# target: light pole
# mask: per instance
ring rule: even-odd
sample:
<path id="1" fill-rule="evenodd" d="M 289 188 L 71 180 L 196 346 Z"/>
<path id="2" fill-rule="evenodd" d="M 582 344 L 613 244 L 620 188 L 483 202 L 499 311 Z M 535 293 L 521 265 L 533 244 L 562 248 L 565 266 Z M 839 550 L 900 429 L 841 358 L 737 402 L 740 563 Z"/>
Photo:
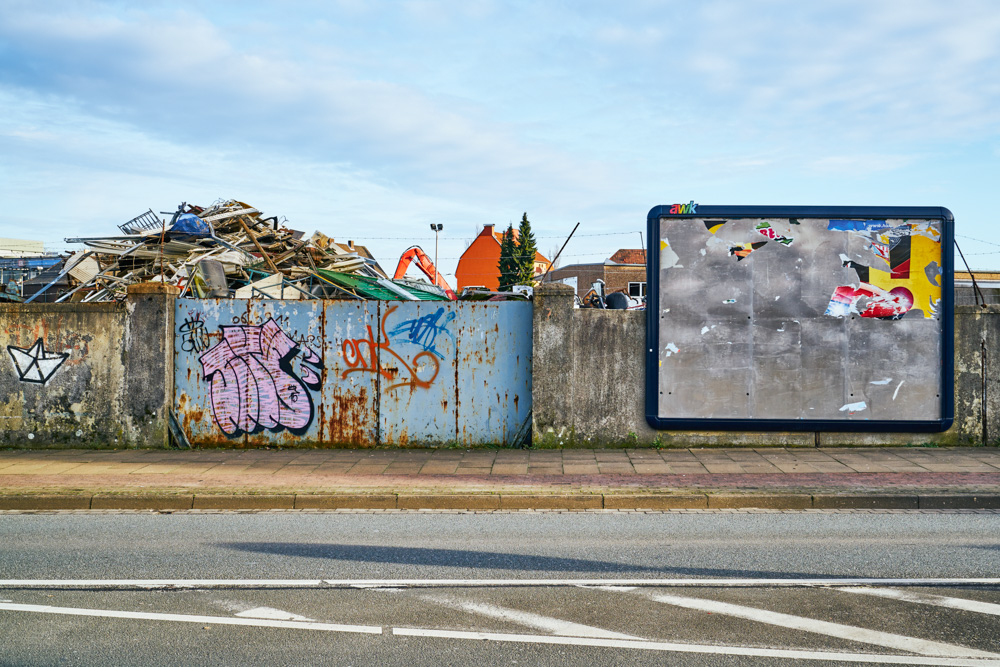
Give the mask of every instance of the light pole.
<path id="1" fill-rule="evenodd" d="M 431 230 L 435 232 L 435 247 L 434 270 L 434 284 L 437 285 L 438 269 L 438 242 L 439 234 L 443 228 L 443 224 L 437 223 L 438 224 L 432 223 L 430 225 Z"/>

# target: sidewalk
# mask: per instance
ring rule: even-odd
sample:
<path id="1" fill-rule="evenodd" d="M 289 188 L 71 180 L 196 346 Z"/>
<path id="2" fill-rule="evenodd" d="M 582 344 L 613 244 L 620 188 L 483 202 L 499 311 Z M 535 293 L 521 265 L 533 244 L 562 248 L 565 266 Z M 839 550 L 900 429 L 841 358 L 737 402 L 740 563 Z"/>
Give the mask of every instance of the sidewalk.
<path id="1" fill-rule="evenodd" d="M 480 449 L 396 450 L 0 450 L 0 510 L 111 509 L 169 510 L 200 509 L 695 509 L 755 508 L 770 509 L 1000 509 L 1000 448 L 823 448 L 486 450 Z"/>

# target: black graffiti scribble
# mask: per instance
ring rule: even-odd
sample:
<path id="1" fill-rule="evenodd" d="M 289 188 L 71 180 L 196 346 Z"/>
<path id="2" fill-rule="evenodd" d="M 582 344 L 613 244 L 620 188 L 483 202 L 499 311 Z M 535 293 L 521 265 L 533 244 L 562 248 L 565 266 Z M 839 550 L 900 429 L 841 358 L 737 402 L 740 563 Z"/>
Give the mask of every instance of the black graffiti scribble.
<path id="1" fill-rule="evenodd" d="M 184 322 L 179 328 L 182 338 L 181 346 L 183 351 L 199 353 L 207 350 L 210 344 L 210 340 L 200 313 L 193 316 L 186 318 Z"/>

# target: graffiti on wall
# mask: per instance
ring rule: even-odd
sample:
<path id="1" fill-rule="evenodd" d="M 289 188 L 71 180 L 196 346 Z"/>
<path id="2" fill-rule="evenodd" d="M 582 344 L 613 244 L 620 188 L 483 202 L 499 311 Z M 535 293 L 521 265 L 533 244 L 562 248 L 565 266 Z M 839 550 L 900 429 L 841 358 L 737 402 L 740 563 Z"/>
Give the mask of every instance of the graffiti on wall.
<path id="1" fill-rule="evenodd" d="M 69 357 L 69 353 L 53 353 L 45 351 L 43 339 L 39 337 L 31 347 L 23 348 L 11 345 L 6 347 L 18 375 L 19 381 L 27 383 L 45 384 L 51 379 L 62 364 Z"/>
<path id="2" fill-rule="evenodd" d="M 184 320 L 178 329 L 181 336 L 181 349 L 186 352 L 202 353 L 210 347 L 210 338 L 204 320 L 202 313 L 197 311 L 189 314 Z"/>
<path id="3" fill-rule="evenodd" d="M 310 392 L 319 389 L 322 361 L 317 353 L 293 339 L 270 317 L 263 325 L 220 325 L 222 340 L 199 357 L 205 381 L 210 381 L 211 403 L 215 422 L 226 435 L 232 437 L 255 433 L 265 429 L 275 432 L 286 430 L 298 436 L 306 432 L 314 417 L 314 403 Z M 299 362 L 297 373 L 291 362 L 297 358 Z"/>
<path id="4" fill-rule="evenodd" d="M 376 373 L 390 382 L 384 389 L 391 390 L 404 387 L 425 389 L 430 387 L 440 371 L 440 360 L 446 358 L 436 345 L 442 336 L 454 340 L 454 336 L 448 329 L 448 324 L 457 317 L 454 312 L 445 313 L 445 308 L 439 308 L 435 313 L 401 322 L 390 330 L 387 326 L 387 320 L 397 310 L 397 305 L 387 308 L 381 319 L 381 337 L 377 341 L 371 326 L 367 325 L 367 338 L 344 339 L 342 346 L 343 357 L 348 367 L 342 374 L 342 378 L 347 378 L 350 374 L 359 372 Z M 393 347 L 393 343 L 414 345 L 422 350 L 408 360 Z M 381 352 L 389 356 L 385 359 L 391 364 L 398 362 L 399 368 L 379 361 Z"/>

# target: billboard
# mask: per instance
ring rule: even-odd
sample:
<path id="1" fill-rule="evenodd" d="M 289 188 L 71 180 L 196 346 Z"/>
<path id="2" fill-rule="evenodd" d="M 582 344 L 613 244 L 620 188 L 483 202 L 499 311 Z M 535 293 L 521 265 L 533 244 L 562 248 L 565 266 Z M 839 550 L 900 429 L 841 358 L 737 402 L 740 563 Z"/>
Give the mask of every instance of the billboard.
<path id="1" fill-rule="evenodd" d="M 763 207 L 703 206 L 693 203 L 653 207 L 648 216 L 646 417 L 652 428 L 684 430 L 770 430 L 931 432 L 947 430 L 953 421 L 953 215 L 942 207 Z"/>

